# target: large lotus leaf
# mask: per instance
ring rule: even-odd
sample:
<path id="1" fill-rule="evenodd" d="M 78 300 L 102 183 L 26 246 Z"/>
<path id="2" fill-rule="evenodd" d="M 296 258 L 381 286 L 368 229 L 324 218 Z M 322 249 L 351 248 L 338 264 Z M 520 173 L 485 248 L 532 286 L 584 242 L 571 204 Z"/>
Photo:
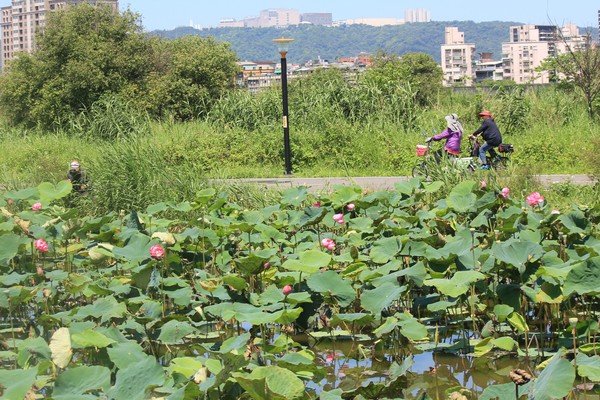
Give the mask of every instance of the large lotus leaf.
<path id="1" fill-rule="evenodd" d="M 32 387 L 35 382 L 37 373 L 37 368 L 31 369 L 20 369 L 16 370 L 0 369 L 0 385 L 3 389 L 2 396 L 3 399 L 25 399 L 27 394 L 32 388 Z"/>
<path id="2" fill-rule="evenodd" d="M 11 274 L 5 275 L 0 275 L 0 284 L 7 287 L 20 285 L 25 279 L 29 278 L 29 275 L 25 274 L 21 275 L 16 272 L 12 272 Z"/>
<path id="3" fill-rule="evenodd" d="M 307 284 L 311 290 L 326 296 L 330 296 L 334 297 L 338 304 L 342 307 L 347 307 L 356 299 L 356 293 L 350 282 L 346 280 L 333 271 L 328 271 L 314 274 L 307 279 Z"/>
<path id="4" fill-rule="evenodd" d="M 544 253 L 542 246 L 538 243 L 527 241 L 509 241 L 494 245 L 492 251 L 497 259 L 517 268 L 522 275 L 525 271 L 525 264 L 531 261 L 535 261 L 541 258 Z"/>
<path id="5" fill-rule="evenodd" d="M 56 379 L 52 398 L 59 400 L 64 396 L 76 396 L 85 394 L 90 391 L 95 390 L 107 391 L 110 387 L 110 369 L 100 366 L 82 366 L 67 370 L 60 374 Z"/>
<path id="6" fill-rule="evenodd" d="M 373 262 L 379 264 L 384 264 L 388 262 L 396 257 L 400 251 L 402 247 L 401 237 L 397 236 L 392 237 L 380 239 L 374 242 L 370 254 L 370 256 Z"/>
<path id="7" fill-rule="evenodd" d="M 521 286 L 514 284 L 499 284 L 496 290 L 498 297 L 502 303 L 510 306 L 514 309 L 520 309 L 521 305 L 520 301 L 521 295 Z"/>
<path id="8" fill-rule="evenodd" d="M 369 314 L 362 313 L 358 313 L 344 314 L 336 313 L 331 320 L 331 326 L 337 326 L 342 324 L 362 326 L 370 324 L 374 319 L 373 315 Z"/>
<path id="9" fill-rule="evenodd" d="M 575 369 L 573 365 L 563 357 L 562 352 L 558 352 L 552 357 L 550 361 L 535 381 L 530 389 L 530 397 L 536 400 L 550 400 L 561 399 L 569 394 L 573 388 L 575 377 Z"/>
<path id="10" fill-rule="evenodd" d="M 41 201 L 45 204 L 48 204 L 53 201 L 67 196 L 72 190 L 72 186 L 71 182 L 65 180 L 61 181 L 55 185 L 48 182 L 44 182 L 38 185 L 38 189 L 40 196 Z"/>
<path id="11" fill-rule="evenodd" d="M 348 223 L 349 229 L 364 233 L 372 233 L 375 229 L 374 222 L 371 218 L 365 217 L 357 217 L 351 219 Z"/>
<path id="12" fill-rule="evenodd" d="M 453 188 L 446 200 L 449 207 L 453 209 L 458 212 L 468 212 L 474 210 L 477 199 L 477 195 L 473 192 L 477 184 L 473 181 L 468 180 L 460 183 Z"/>
<path id="13" fill-rule="evenodd" d="M 401 294 L 405 292 L 407 288 L 404 286 L 400 287 L 391 283 L 387 282 L 379 287 L 371 290 L 365 290 L 361 297 L 361 304 L 364 309 L 376 315 L 379 315 L 383 309 L 390 306 L 394 302 L 400 299 Z"/>
<path id="14" fill-rule="evenodd" d="M 30 361 L 30 357 L 34 354 L 41 358 L 51 360 L 51 351 L 48 345 L 44 339 L 40 337 L 36 337 L 34 338 L 29 338 L 24 340 L 18 344 L 18 349 L 19 351 L 17 359 L 18 363 L 21 367 L 25 367 Z"/>
<path id="15" fill-rule="evenodd" d="M 129 239 L 124 247 L 119 247 L 115 246 L 112 251 L 114 255 L 134 263 L 137 263 L 150 258 L 150 248 L 157 242 L 152 242 L 149 237 L 139 232 L 135 232 Z"/>
<path id="16" fill-rule="evenodd" d="M 457 297 L 466 293 L 469 289 L 471 284 L 481 280 L 485 279 L 485 275 L 476 271 L 458 271 L 453 275 L 451 279 L 430 279 L 424 281 L 424 285 L 436 287 L 440 293 L 452 297 Z"/>
<path id="17" fill-rule="evenodd" d="M 172 344 L 181 343 L 181 340 L 186 336 L 196 331 L 197 330 L 187 322 L 183 321 L 172 320 L 164 324 L 160 329 L 160 334 L 158 340 L 166 344 Z"/>
<path id="18" fill-rule="evenodd" d="M 285 241 L 287 239 L 287 235 L 271 225 L 260 224 L 256 226 L 256 230 L 261 233 L 261 238 L 264 242 L 268 243 L 269 241 L 273 241 L 277 243 Z"/>
<path id="19" fill-rule="evenodd" d="M 499 305 L 495 305 L 493 311 L 498 321 L 501 322 L 505 321 L 509 314 L 510 315 L 514 310 L 514 308 L 508 305 L 504 304 L 497 304 Z"/>
<path id="20" fill-rule="evenodd" d="M 207 188 L 197 192 L 194 200 L 196 203 L 203 204 L 208 204 L 208 203 L 212 197 L 216 194 L 216 190 L 213 188 Z"/>
<path id="21" fill-rule="evenodd" d="M 203 363 L 199 360 L 195 358 L 189 357 L 178 357 L 170 361 L 168 369 L 170 375 L 177 373 L 182 375 L 188 378 L 192 376 L 197 373 L 200 369 L 204 367 Z"/>
<path id="22" fill-rule="evenodd" d="M 547 282 L 544 282 L 539 289 L 536 295 L 536 302 L 539 303 L 558 304 L 562 303 L 564 298 L 562 292 L 561 286 L 552 284 Z"/>
<path id="23" fill-rule="evenodd" d="M 21 190 L 15 191 L 9 191 L 4 193 L 3 195 L 6 199 L 19 200 L 23 200 L 39 198 L 39 192 L 37 188 L 26 188 Z"/>
<path id="24" fill-rule="evenodd" d="M 493 385 L 486 387 L 482 393 L 478 398 L 480 400 L 498 400 L 511 399 L 515 398 L 515 386 L 513 382 L 509 383 Z M 517 391 L 519 395 L 519 399 L 529 390 L 531 382 L 529 382 L 524 385 L 517 387 Z"/>
<path id="25" fill-rule="evenodd" d="M 267 259 L 260 257 L 253 253 L 246 257 L 242 257 L 235 260 L 236 266 L 240 272 L 246 275 L 250 275 L 262 272 L 264 264 Z"/>
<path id="26" fill-rule="evenodd" d="M 291 218 L 294 224 L 299 227 L 303 227 L 313 225 L 321 222 L 327 213 L 327 209 L 319 207 L 307 207 L 302 211 L 297 213 L 297 218 Z"/>
<path id="27" fill-rule="evenodd" d="M 289 259 L 284 262 L 282 266 L 285 269 L 292 271 L 302 272 L 310 274 L 318 272 L 322 268 L 328 266 L 331 260 L 331 255 L 325 253 L 319 250 L 307 250 L 299 253 L 299 259 Z"/>
<path id="28" fill-rule="evenodd" d="M 109 397 L 116 399 L 139 400 L 144 400 L 148 398 L 146 391 L 150 388 L 162 385 L 165 381 L 165 375 L 161 366 L 153 357 L 149 357 L 144 360 L 130 365 L 124 369 L 120 369 L 116 375 L 116 383 L 108 392 Z"/>
<path id="29" fill-rule="evenodd" d="M 282 194 L 281 200 L 280 202 L 285 205 L 289 205 L 295 207 L 299 207 L 307 199 L 308 193 L 307 187 L 301 186 L 299 187 L 292 188 L 285 190 Z"/>
<path id="30" fill-rule="evenodd" d="M 248 392 L 253 399 L 276 400 L 299 400 L 304 399 L 304 393 L 305 389 L 304 384 L 294 373 L 286 369 L 275 366 L 268 366 L 266 367 L 256 367 L 250 374 L 234 373 L 232 375 L 237 382 Z"/>
<path id="31" fill-rule="evenodd" d="M 400 333 L 405 337 L 412 341 L 421 340 L 427 337 L 427 327 L 414 318 L 409 318 L 411 319 L 400 321 L 399 323 L 400 329 Z"/>
<path id="32" fill-rule="evenodd" d="M 11 232 L 0 235 L 0 265 L 6 265 L 18 254 L 20 246 L 25 244 L 30 243 L 30 239 L 17 235 Z"/>
<path id="33" fill-rule="evenodd" d="M 80 320 L 91 316 L 95 318 L 101 318 L 102 323 L 114 318 L 120 318 L 128 311 L 124 302 L 119 302 L 112 296 L 108 296 L 96 300 L 93 304 L 81 307 L 76 315 Z"/>
<path id="34" fill-rule="evenodd" d="M 559 220 L 563 225 L 567 232 L 571 234 L 589 234 L 592 225 L 586 216 L 582 211 L 576 210 L 564 215 L 559 216 Z"/>
<path id="35" fill-rule="evenodd" d="M 71 344 L 70 332 L 68 328 L 63 327 L 57 330 L 52 336 L 49 345 L 52 355 L 52 360 L 57 367 L 61 368 L 65 368 L 70 362 L 73 354 Z"/>
<path id="36" fill-rule="evenodd" d="M 299 307 L 292 309 L 287 308 L 271 314 L 275 317 L 275 322 L 285 325 L 289 324 L 295 321 L 299 317 L 303 310 L 303 309 Z"/>
<path id="37" fill-rule="evenodd" d="M 333 185 L 334 192 L 330 196 L 331 200 L 335 207 L 340 207 L 357 200 L 361 196 L 362 190 L 359 186 L 355 185 Z"/>
<path id="38" fill-rule="evenodd" d="M 600 382 L 600 356 L 596 355 L 589 357 L 582 353 L 578 353 L 576 359 L 577 367 L 577 371 L 579 376 L 587 378 L 592 382 Z"/>
<path id="39" fill-rule="evenodd" d="M 521 333 L 529 331 L 529 328 L 525 319 L 520 313 L 516 312 L 513 312 L 508 315 L 506 319 L 513 328 L 517 329 Z"/>
<path id="40" fill-rule="evenodd" d="M 126 341 L 128 342 L 116 343 L 107 349 L 108 354 L 111 361 L 118 369 L 125 369 L 130 365 L 144 360 L 145 359 L 150 356 L 144 352 L 142 347 L 138 343 L 131 341 Z"/>
<path id="41" fill-rule="evenodd" d="M 597 283 L 600 282 L 600 257 L 594 257 L 575 265 L 568 274 L 564 284 L 563 291 L 565 296 L 569 296 L 574 293 L 581 294 L 595 294 L 600 292 L 600 288 Z"/>
<path id="42" fill-rule="evenodd" d="M 71 338 L 74 345 L 73 347 L 80 348 L 85 348 L 89 347 L 102 348 L 107 347 L 116 341 L 107 337 L 100 332 L 93 330 L 89 329 L 77 333 L 73 333 Z"/>

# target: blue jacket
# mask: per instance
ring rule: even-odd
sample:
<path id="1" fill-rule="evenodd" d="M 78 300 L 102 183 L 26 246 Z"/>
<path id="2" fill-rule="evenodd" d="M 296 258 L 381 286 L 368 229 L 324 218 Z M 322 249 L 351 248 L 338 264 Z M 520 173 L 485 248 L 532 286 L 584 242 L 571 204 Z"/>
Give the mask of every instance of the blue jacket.
<path id="1" fill-rule="evenodd" d="M 472 134 L 475 135 L 482 134 L 483 139 L 490 145 L 495 147 L 499 146 L 502 142 L 502 137 L 500 132 L 495 122 L 492 118 L 488 118 L 483 121 L 482 125 Z"/>

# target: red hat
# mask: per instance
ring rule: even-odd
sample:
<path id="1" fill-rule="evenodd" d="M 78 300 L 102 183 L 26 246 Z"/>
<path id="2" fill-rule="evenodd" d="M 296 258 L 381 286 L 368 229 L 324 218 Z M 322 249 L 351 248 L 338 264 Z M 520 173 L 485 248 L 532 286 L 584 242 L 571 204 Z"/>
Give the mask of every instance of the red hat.
<path id="1" fill-rule="evenodd" d="M 488 110 L 484 110 L 477 115 L 481 117 L 484 116 L 492 117 L 492 116 L 491 112 L 487 111 Z"/>

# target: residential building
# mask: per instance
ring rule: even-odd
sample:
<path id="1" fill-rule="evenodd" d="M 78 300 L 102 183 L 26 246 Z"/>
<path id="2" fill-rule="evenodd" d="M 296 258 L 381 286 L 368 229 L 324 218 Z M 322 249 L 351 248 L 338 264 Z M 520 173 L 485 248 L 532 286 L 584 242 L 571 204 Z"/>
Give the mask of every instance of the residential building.
<path id="1" fill-rule="evenodd" d="M 332 13 L 302 13 L 300 17 L 301 19 L 301 23 L 309 23 L 315 25 L 332 26 L 333 22 Z"/>
<path id="2" fill-rule="evenodd" d="M 85 3 L 96 5 L 104 4 L 112 7 L 118 11 L 118 0 L 12 0 L 11 5 L 0 8 L 1 17 L 0 24 L 0 32 L 2 43 L 2 50 L 0 54 L 0 68 L 4 68 L 7 61 L 13 59 L 18 52 L 31 52 L 35 47 L 35 35 L 38 29 L 41 29 L 44 25 L 47 13 L 70 6 Z"/>
<path id="3" fill-rule="evenodd" d="M 475 52 L 475 45 L 471 43 L 465 43 L 464 37 L 464 33 L 459 31 L 457 27 L 446 27 L 445 32 L 445 44 L 441 46 L 441 64 L 444 77 L 444 86 L 450 86 L 454 84 L 460 84 L 468 86 L 472 86 L 473 71 L 472 67 L 473 63 L 473 56 Z"/>
<path id="4" fill-rule="evenodd" d="M 404 19 L 406 23 L 429 22 L 431 21 L 430 13 L 428 10 L 421 8 L 415 9 L 405 9 L 405 17 Z"/>
<path id="5" fill-rule="evenodd" d="M 404 20 L 396 18 L 358 18 L 338 21 L 333 25 L 348 25 L 361 24 L 378 27 L 389 25 L 399 25 L 404 24 Z"/>
<path id="6" fill-rule="evenodd" d="M 503 71 L 504 79 L 512 80 L 519 84 L 540 84 L 549 83 L 552 77 L 547 71 L 537 71 L 536 68 L 540 66 L 545 59 L 565 53 L 568 48 L 575 50 L 587 45 L 585 39 L 579 35 L 578 28 L 574 24 L 565 25 L 562 29 L 555 25 L 533 25 L 510 26 L 509 42 L 502 43 L 503 63 Z"/>

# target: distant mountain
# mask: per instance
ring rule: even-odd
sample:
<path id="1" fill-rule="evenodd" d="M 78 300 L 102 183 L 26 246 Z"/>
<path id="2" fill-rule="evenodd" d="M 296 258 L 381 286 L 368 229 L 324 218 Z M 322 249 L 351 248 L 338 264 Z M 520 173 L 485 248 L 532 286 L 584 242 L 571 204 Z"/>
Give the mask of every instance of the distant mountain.
<path id="1" fill-rule="evenodd" d="M 445 27 L 453 26 L 464 32 L 465 42 L 475 44 L 477 53 L 484 52 L 492 52 L 495 60 L 501 59 L 501 43 L 509 40 L 509 27 L 523 24 L 518 22 L 495 21 L 478 23 L 471 21 L 438 21 L 425 23 L 412 23 L 401 25 L 378 27 L 363 25 L 351 25 L 336 27 L 330 27 L 307 25 L 294 26 L 283 29 L 279 28 L 213 28 L 198 30 L 191 27 L 182 27 L 167 31 L 154 31 L 150 34 L 168 38 L 174 38 L 186 35 L 211 36 L 220 41 L 228 42 L 241 61 L 273 61 L 279 58 L 276 45 L 271 40 L 282 36 L 294 38 L 288 54 L 288 62 L 299 63 L 319 58 L 333 61 L 341 57 L 353 57 L 362 52 L 373 54 L 380 50 L 390 53 L 401 54 L 409 52 L 423 52 L 431 55 L 440 63 L 440 47 L 444 42 Z"/>

